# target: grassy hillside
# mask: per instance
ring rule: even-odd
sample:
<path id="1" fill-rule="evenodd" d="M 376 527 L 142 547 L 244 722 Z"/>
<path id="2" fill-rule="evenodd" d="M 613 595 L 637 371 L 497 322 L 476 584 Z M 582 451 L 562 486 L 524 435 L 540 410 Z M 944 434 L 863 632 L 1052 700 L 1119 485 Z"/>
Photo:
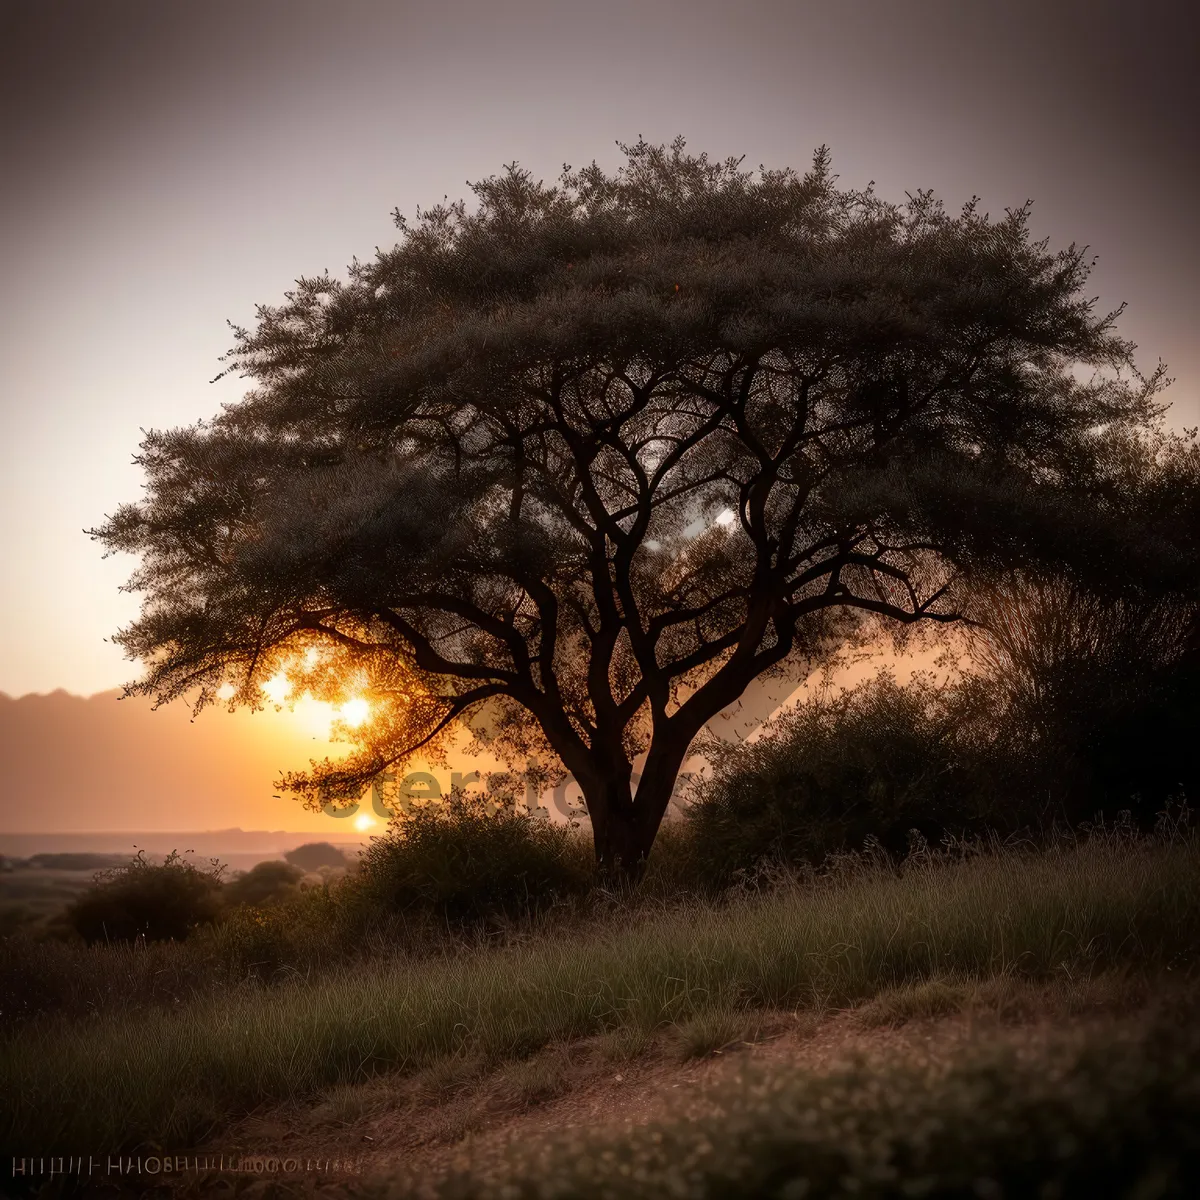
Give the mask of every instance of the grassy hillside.
<path id="1" fill-rule="evenodd" d="M 723 904 L 623 907 L 504 946 L 420 960 L 388 957 L 276 986 L 213 990 L 151 1012 L 104 1011 L 88 1021 L 47 1018 L 9 1036 L 0 1048 L 0 1074 L 8 1097 L 0 1141 L 6 1148 L 36 1143 L 47 1153 L 69 1153 L 72 1146 L 177 1147 L 193 1144 L 253 1107 L 390 1072 L 411 1073 L 470 1052 L 495 1063 L 529 1055 L 544 1046 L 606 1032 L 640 1034 L 753 1012 L 844 1006 L 923 979 L 1076 976 L 1118 966 L 1144 972 L 1186 973 L 1195 959 L 1200 918 L 1200 842 L 1190 837 L 1167 843 L 1098 836 L 1081 844 L 1038 852 L 1010 848 L 957 861 L 910 862 L 901 872 L 886 864 L 734 898 Z"/>

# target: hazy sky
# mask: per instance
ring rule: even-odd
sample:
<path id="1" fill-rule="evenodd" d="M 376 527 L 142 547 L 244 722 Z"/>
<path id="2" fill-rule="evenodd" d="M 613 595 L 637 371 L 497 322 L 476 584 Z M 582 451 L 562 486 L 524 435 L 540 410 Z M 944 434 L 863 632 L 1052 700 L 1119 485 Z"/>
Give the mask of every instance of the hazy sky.
<path id="1" fill-rule="evenodd" d="M 241 396 L 245 381 L 209 383 L 232 339 L 225 319 L 251 326 L 256 303 L 277 303 L 299 274 L 333 273 L 397 240 L 390 214 L 472 195 L 467 186 L 515 160 L 549 182 L 594 158 L 610 173 L 624 160 L 614 142 L 669 142 L 678 134 L 714 159 L 745 154 L 744 168 L 806 167 L 817 144 L 829 143 L 841 181 L 901 200 L 905 191 L 931 186 L 955 209 L 974 192 L 993 213 L 1034 198 L 1033 229 L 1056 247 L 1085 242 L 1101 257 L 1089 290 L 1107 308 L 1129 302 L 1120 329 L 1137 343 L 1146 368 L 1165 358 L 1174 376 L 1172 425 L 1200 421 L 1200 356 L 1194 332 L 1200 289 L 1196 199 L 1197 38 L 1186 3 L 1035 0 L 1012 3 L 821 0 L 814 3 L 497 0 L 372 3 L 0 0 L 0 251 L 6 294 L 0 333 L 0 480 L 4 517 L 0 564 L 0 690 L 99 692 L 138 673 L 105 638 L 136 615 L 138 598 L 117 593 L 133 563 L 109 558 L 80 531 L 140 494 L 139 429 L 191 424 Z"/>

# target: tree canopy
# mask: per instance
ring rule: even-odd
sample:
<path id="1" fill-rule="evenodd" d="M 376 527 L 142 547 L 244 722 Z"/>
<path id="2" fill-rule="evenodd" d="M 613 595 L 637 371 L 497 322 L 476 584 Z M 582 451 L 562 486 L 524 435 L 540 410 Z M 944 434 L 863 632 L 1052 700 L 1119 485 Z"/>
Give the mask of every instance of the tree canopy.
<path id="1" fill-rule="evenodd" d="M 473 187 L 480 206 L 434 206 L 412 227 L 396 212 L 402 243 L 350 268 L 348 281 L 302 277 L 281 307 L 259 306 L 254 332 L 237 327 L 227 369 L 254 380 L 254 388 L 207 423 L 147 435 L 137 460 L 149 479 L 146 499 L 120 508 L 93 536 L 142 560 L 126 588 L 146 593 L 141 617 L 117 638 L 147 672 L 126 690 L 165 701 L 194 693 L 197 712 L 232 684 L 231 705 L 262 706 L 261 683 L 284 667 L 295 686 L 332 699 L 360 677 L 374 708 L 348 759 L 286 776 L 283 785 L 313 805 L 356 796 L 387 768 L 440 753 L 458 725 L 470 721 L 501 755 L 570 772 L 582 787 L 602 867 L 638 873 L 695 735 L 757 677 L 824 653 L 864 619 L 897 628 L 958 620 L 960 581 L 1015 565 L 1068 564 L 1083 574 L 1111 572 L 1115 547 L 1134 572 L 1141 542 L 1125 525 L 1111 466 L 1120 446 L 1159 419 L 1163 368 L 1143 377 L 1113 322 L 1080 293 L 1092 263 L 1076 245 L 1054 252 L 1030 238 L 1028 203 L 993 221 L 974 199 L 954 217 L 926 190 L 896 205 L 867 190 L 840 190 L 823 147 L 803 175 L 684 155 L 681 137 L 669 149 L 639 141 L 613 178 L 592 164 L 547 189 L 516 166 Z"/>

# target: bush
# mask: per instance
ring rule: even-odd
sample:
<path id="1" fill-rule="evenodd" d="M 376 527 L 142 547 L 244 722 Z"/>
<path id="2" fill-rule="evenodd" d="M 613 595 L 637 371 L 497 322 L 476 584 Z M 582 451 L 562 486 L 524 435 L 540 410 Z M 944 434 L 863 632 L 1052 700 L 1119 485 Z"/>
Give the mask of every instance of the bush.
<path id="1" fill-rule="evenodd" d="M 223 899 L 227 906 L 247 905 L 252 906 L 268 906 L 280 903 L 296 895 L 299 889 L 298 885 L 304 874 L 300 867 L 284 861 L 273 860 L 260 863 L 223 886 Z"/>
<path id="2" fill-rule="evenodd" d="M 1200 762 L 1191 747 L 1200 710 L 1200 608 L 1193 597 L 1102 596 L 1064 578 L 1042 579 L 1017 575 L 984 590 L 977 601 L 984 624 L 971 629 L 968 640 L 972 660 L 983 671 L 978 683 L 993 695 L 997 715 L 996 736 L 1010 747 L 1010 757 L 1022 765 L 1026 790 L 1049 798 L 1055 814 L 1069 824 L 1128 808 L 1142 829 L 1150 828 L 1161 806 L 1181 791 L 1194 796 L 1200 789 Z"/>
<path id="3" fill-rule="evenodd" d="M 361 903 L 385 912 L 432 911 L 451 924 L 478 924 L 498 916 L 516 917 L 530 914 L 588 889 L 592 876 L 591 850 L 574 829 L 529 816 L 505 804 L 496 809 L 488 797 L 455 793 L 443 802 L 422 806 L 396 819 L 383 837 L 374 839 L 362 856 L 358 879 L 349 882 Z"/>
<path id="4" fill-rule="evenodd" d="M 224 868 L 215 864 L 208 870 L 202 870 L 172 851 L 161 865 L 147 863 L 142 850 L 126 865 L 98 873 L 94 884 L 67 908 L 66 923 L 89 944 L 99 941 L 132 941 L 140 937 L 148 941 L 185 938 L 197 926 L 213 922 L 220 911 L 221 878 Z"/>
<path id="5" fill-rule="evenodd" d="M 0 906 L 0 940 L 35 926 L 39 919 L 39 914 L 27 905 L 20 904 Z"/>
<path id="6" fill-rule="evenodd" d="M 762 865 L 819 864 L 829 855 L 876 840 L 893 853 L 903 853 L 912 828 L 933 842 L 950 830 L 972 824 L 979 808 L 985 748 L 976 741 L 979 723 L 975 710 L 985 699 L 970 687 L 939 686 L 921 674 L 904 688 L 887 672 L 835 697 L 820 695 L 777 719 L 768 735 L 753 743 L 727 749 L 707 747 L 714 762 L 714 776 L 700 784 L 684 821 L 692 842 L 690 856 L 699 883 L 722 888 Z"/>
<path id="7" fill-rule="evenodd" d="M 286 862 L 299 868 L 302 873 L 310 873 L 318 871 L 321 867 L 343 868 L 348 866 L 348 860 L 341 850 L 327 842 L 315 842 L 302 845 L 284 854 Z"/>
<path id="8" fill-rule="evenodd" d="M 268 979 L 277 974 L 326 968 L 345 963 L 364 948 L 336 889 L 321 887 L 295 891 L 278 902 L 261 905 L 243 904 L 228 906 L 222 921 L 197 933 L 191 944 L 214 959 L 227 965 L 231 973 L 243 979 Z"/>

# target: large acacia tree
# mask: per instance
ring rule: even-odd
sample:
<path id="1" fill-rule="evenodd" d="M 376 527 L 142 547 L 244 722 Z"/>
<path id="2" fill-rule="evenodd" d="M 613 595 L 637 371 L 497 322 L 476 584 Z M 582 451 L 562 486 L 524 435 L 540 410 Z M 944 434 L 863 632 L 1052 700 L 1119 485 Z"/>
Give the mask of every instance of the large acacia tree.
<path id="1" fill-rule="evenodd" d="M 637 875 L 652 844 L 683 761 L 699 731 L 758 677 L 828 648 L 857 616 L 898 627 L 957 619 L 955 584 L 975 571 L 1085 555 L 1095 501 L 1078 482 L 1100 477 L 1106 438 L 1154 421 L 1163 372 L 1140 376 L 1112 321 L 1078 293 L 1091 265 L 1075 245 L 1054 254 L 1028 236 L 1028 205 L 993 221 L 972 202 L 953 218 L 925 191 L 896 206 L 867 191 L 839 190 L 823 147 L 809 172 L 746 172 L 685 154 L 680 138 L 668 150 L 639 141 L 614 179 L 592 165 L 546 189 L 515 165 L 473 188 L 481 204 L 472 215 L 461 202 L 425 212 L 394 249 L 350 268 L 349 282 L 303 277 L 281 307 L 262 307 L 224 361 L 256 386 L 209 423 L 147 435 L 138 458 L 149 479 L 146 499 L 120 508 L 93 536 L 142 560 L 126 588 L 146 593 L 141 617 L 117 639 L 147 670 L 126 692 L 167 700 L 193 693 L 197 712 L 231 685 L 230 705 L 262 706 L 261 683 L 284 667 L 295 685 L 332 699 L 354 676 L 365 682 L 374 711 L 349 758 L 281 781 L 313 806 L 355 796 L 390 767 L 437 754 L 461 723 L 484 731 L 497 752 L 571 772 L 583 790 L 600 867 Z"/>

